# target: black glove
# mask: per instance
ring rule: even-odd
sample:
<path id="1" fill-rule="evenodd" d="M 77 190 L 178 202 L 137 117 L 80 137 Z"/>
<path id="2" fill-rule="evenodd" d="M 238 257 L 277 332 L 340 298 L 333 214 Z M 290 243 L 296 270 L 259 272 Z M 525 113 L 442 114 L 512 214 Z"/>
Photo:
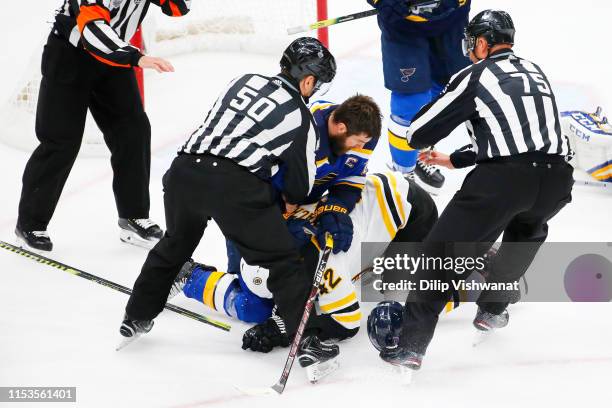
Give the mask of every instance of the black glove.
<path id="1" fill-rule="evenodd" d="M 334 242 L 333 254 L 337 254 L 341 251 L 348 251 L 351 245 L 353 236 L 353 224 L 346 207 L 341 201 L 330 197 L 324 197 L 319 204 L 315 212 L 317 216 L 317 240 L 322 248 L 325 244 L 325 233 L 328 232 L 332 235 Z"/>
<path id="2" fill-rule="evenodd" d="M 314 235 L 315 229 L 308 219 L 293 218 L 289 218 L 287 222 L 287 228 L 294 238 L 296 243 L 297 248 L 301 248 L 310 241 L 311 234 L 306 232 L 305 229 L 309 229 Z"/>
<path id="3" fill-rule="evenodd" d="M 254 326 L 246 331 L 243 336 L 243 340 L 242 349 L 246 350 L 248 349 L 265 353 L 270 352 L 273 348 L 278 346 L 285 347 L 289 346 L 290 340 L 286 332 L 285 325 L 281 317 L 276 315 L 269 318 L 264 322 Z"/>

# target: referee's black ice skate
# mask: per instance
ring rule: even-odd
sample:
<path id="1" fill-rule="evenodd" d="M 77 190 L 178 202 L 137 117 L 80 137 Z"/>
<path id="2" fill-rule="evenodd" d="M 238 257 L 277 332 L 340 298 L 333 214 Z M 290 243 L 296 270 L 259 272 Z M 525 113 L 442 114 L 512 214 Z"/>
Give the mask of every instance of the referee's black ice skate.
<path id="1" fill-rule="evenodd" d="M 140 320 L 130 319 L 126 313 L 124 319 L 119 330 L 121 335 L 124 337 L 123 341 L 117 346 L 116 351 L 120 350 L 131 343 L 142 335 L 148 333 L 152 328 L 154 324 L 153 320 Z"/>
<path id="2" fill-rule="evenodd" d="M 148 218 L 136 219 L 119 218 L 118 224 L 120 228 L 120 239 L 123 242 L 150 249 L 163 237 L 163 232 L 159 226 L 155 222 Z"/>
<path id="3" fill-rule="evenodd" d="M 303 339 L 300 345 L 298 353 L 298 360 L 301 366 L 306 369 L 308 379 L 311 383 L 315 383 L 324 377 L 328 375 L 337 369 L 339 364 L 337 360 L 339 353 L 339 346 L 330 342 L 322 341 L 316 336 L 312 335 Z"/>
<path id="4" fill-rule="evenodd" d="M 489 335 L 497 329 L 502 328 L 507 326 L 509 321 L 509 314 L 507 310 L 505 310 L 500 314 L 494 314 L 483 310 L 479 307 L 473 322 L 474 327 L 477 329 L 477 333 L 473 343 L 474 347 L 478 345 L 487 339 Z"/>
<path id="5" fill-rule="evenodd" d="M 417 175 L 416 180 L 419 185 L 424 189 L 431 194 L 435 195 L 439 194 L 440 189 L 444 186 L 445 178 L 437 167 L 433 165 L 427 164 L 420 160 L 417 161 L 414 173 Z"/>
<path id="6" fill-rule="evenodd" d="M 411 384 L 413 373 L 421 368 L 422 362 L 424 355 L 419 353 L 414 352 L 401 347 L 398 347 L 394 349 L 383 349 L 379 355 L 382 360 L 393 365 L 399 372 L 402 377 L 402 383 L 407 384 Z"/>
<path id="7" fill-rule="evenodd" d="M 18 224 L 15 230 L 17 245 L 22 248 L 31 250 L 35 252 L 45 251 L 46 252 L 52 251 L 53 245 L 47 232 L 48 231 L 26 231 L 22 229 Z"/>

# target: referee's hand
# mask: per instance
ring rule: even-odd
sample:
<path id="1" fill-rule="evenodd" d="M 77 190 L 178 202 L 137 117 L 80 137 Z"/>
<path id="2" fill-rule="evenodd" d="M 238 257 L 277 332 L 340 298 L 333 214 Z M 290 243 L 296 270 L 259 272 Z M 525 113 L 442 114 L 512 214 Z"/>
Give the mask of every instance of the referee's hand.
<path id="1" fill-rule="evenodd" d="M 427 150 L 419 152 L 419 160 L 427 164 L 431 165 L 435 165 L 443 167 L 450 169 L 454 169 L 455 168 L 451 162 L 449 155 L 436 151 Z"/>
<path id="2" fill-rule="evenodd" d="M 147 56 L 142 56 L 138 62 L 138 66 L 144 69 L 155 69 L 158 73 L 169 72 L 174 72 L 174 68 L 170 62 L 164 59 L 160 58 Z"/>

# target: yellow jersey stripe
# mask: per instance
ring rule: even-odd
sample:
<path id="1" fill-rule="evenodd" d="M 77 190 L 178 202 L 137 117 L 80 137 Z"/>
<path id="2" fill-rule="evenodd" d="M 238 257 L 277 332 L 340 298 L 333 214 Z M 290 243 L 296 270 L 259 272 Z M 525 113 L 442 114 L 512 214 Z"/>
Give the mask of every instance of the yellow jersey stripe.
<path id="1" fill-rule="evenodd" d="M 215 310 L 216 310 L 214 302 L 214 295 L 217 284 L 219 280 L 224 274 L 223 272 L 212 272 L 206 282 L 206 283 L 203 295 L 203 303 Z"/>
<path id="2" fill-rule="evenodd" d="M 317 161 L 316 162 L 316 166 L 319 167 L 325 163 L 328 162 L 328 158 L 326 157 Z"/>
<path id="3" fill-rule="evenodd" d="M 340 182 L 335 184 L 336 185 L 347 185 L 361 189 L 363 189 L 365 187 L 364 184 L 359 184 L 347 182 Z"/>
<path id="4" fill-rule="evenodd" d="M 373 152 L 373 150 L 367 149 L 352 149 L 348 152 L 350 153 L 351 152 L 363 153 L 361 154 L 371 155 Z"/>
<path id="5" fill-rule="evenodd" d="M 312 114 L 313 114 L 319 110 L 324 109 L 328 107 L 334 105 L 330 103 L 326 103 L 328 104 L 319 104 L 314 106 L 310 109 Z"/>
<path id="6" fill-rule="evenodd" d="M 414 150 L 414 149 L 410 147 L 405 138 L 398 137 L 398 136 L 389 131 L 388 134 L 388 140 L 390 145 L 400 150 L 405 151 L 409 151 Z"/>
<path id="7" fill-rule="evenodd" d="M 403 204 L 403 201 L 398 191 L 397 186 L 397 181 L 394 174 L 389 172 L 390 173 L 385 173 L 390 180 L 396 203 L 396 206 L 399 210 L 402 221 L 402 225 L 401 225 L 400 229 L 404 227 L 407 221 L 406 215 Z"/>
<path id="8" fill-rule="evenodd" d="M 372 176 L 371 179 L 374 184 L 376 191 L 377 202 L 381 212 L 382 218 L 391 239 L 395 238 L 396 230 L 390 219 L 390 215 L 386 207 L 385 202 L 383 195 L 381 182 L 379 178 L 375 176 Z"/>
<path id="9" fill-rule="evenodd" d="M 362 317 L 362 314 L 360 310 L 359 310 L 354 313 L 350 314 L 340 314 L 342 315 L 333 314 L 332 317 L 335 320 L 339 322 L 347 322 L 347 323 L 360 321 Z"/>
<path id="10" fill-rule="evenodd" d="M 407 20 L 415 22 L 426 22 L 429 20 L 425 18 L 417 15 L 410 15 L 405 17 L 406 19 Z"/>
<path id="11" fill-rule="evenodd" d="M 324 305 L 320 304 L 320 307 L 323 312 L 329 312 L 335 309 L 337 309 L 345 307 L 356 300 L 356 294 L 353 290 L 353 292 L 341 299 L 337 301 Z"/>

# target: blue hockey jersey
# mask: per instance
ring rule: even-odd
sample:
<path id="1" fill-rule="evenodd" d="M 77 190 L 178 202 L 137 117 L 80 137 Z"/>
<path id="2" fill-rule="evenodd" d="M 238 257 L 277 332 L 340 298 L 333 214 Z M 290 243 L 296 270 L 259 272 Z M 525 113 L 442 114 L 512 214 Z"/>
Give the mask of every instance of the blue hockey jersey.
<path id="1" fill-rule="evenodd" d="M 317 169 L 313 188 L 308 196 L 302 204 L 315 203 L 326 193 L 335 198 L 341 200 L 348 210 L 352 210 L 361 197 L 361 193 L 365 185 L 365 176 L 367 172 L 367 165 L 378 139 L 373 139 L 366 144 L 363 149 L 353 149 L 340 156 L 336 156 L 331 150 L 327 123 L 330 115 L 336 109 L 338 105 L 325 101 L 316 101 L 310 106 L 320 138 L 318 147 L 315 153 Z M 277 189 L 281 190 L 282 168 L 273 179 L 273 183 Z"/>

